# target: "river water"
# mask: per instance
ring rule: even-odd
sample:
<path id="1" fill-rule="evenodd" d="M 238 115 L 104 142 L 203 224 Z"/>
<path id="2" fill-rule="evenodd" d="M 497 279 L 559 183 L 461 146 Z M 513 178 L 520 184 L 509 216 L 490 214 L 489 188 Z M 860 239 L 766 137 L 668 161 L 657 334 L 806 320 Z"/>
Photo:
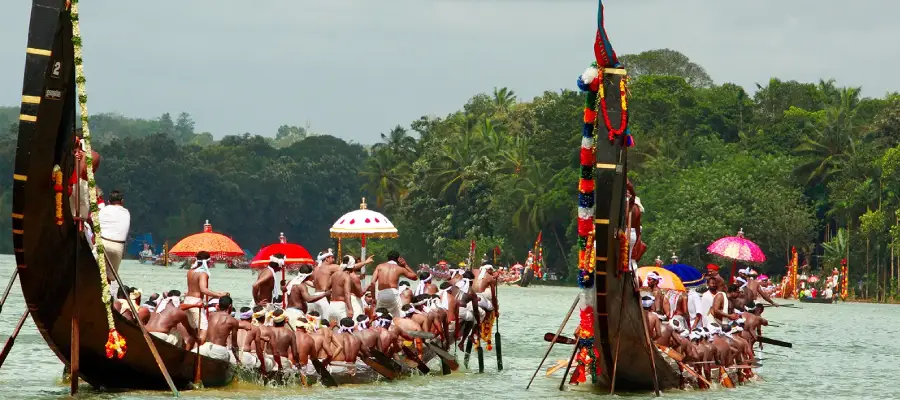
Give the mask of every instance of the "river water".
<path id="1" fill-rule="evenodd" d="M 757 373 L 765 380 L 732 390 L 696 391 L 667 391 L 663 397 L 674 399 L 879 399 L 900 398 L 900 386 L 895 383 L 900 374 L 900 322 L 896 318 L 899 306 L 846 303 L 832 305 L 802 304 L 803 309 L 789 308 L 767 309 L 766 316 L 782 326 L 767 329 L 767 336 L 794 343 L 793 349 L 767 346 L 763 366 Z M 303 396 L 319 399 L 418 398 L 429 399 L 465 398 L 515 399 L 550 398 L 585 399 L 597 396 L 576 389 L 558 392 L 561 371 L 550 378 L 544 376 L 545 367 L 570 356 L 571 346 L 556 346 L 530 389 L 524 389 L 546 349 L 543 334 L 556 330 L 578 290 L 573 288 L 547 287 L 502 287 L 499 291 L 504 370 L 497 373 L 494 352 L 485 352 L 485 374 L 461 370 L 449 376 L 412 377 L 391 383 L 384 382 L 336 388 L 268 388 L 254 384 L 238 382 L 227 388 L 182 392 L 185 398 L 209 399 L 288 398 Z M 63 365 L 50 350 L 29 318 L 0 372 L 0 398 L 32 398 L 65 397 L 69 388 L 60 381 Z M 127 284 L 139 287 L 146 293 L 185 287 L 184 271 L 173 267 L 166 268 L 125 261 L 120 272 Z M 253 274 L 246 270 L 227 270 L 221 268 L 212 270 L 212 289 L 230 291 L 238 306 L 249 302 Z M 0 316 L 0 340 L 5 341 L 25 307 L 17 282 Z M 170 396 L 163 392 L 99 393 L 84 384 L 81 397 L 131 399 Z M 4 285 L 14 268 L 13 256 L 0 256 L 0 280 Z M 565 331 L 571 335 L 577 322 L 576 314 Z M 634 398 L 654 398 L 646 394 L 626 396 Z M 476 368 L 477 358 L 473 356 L 470 367 Z"/>

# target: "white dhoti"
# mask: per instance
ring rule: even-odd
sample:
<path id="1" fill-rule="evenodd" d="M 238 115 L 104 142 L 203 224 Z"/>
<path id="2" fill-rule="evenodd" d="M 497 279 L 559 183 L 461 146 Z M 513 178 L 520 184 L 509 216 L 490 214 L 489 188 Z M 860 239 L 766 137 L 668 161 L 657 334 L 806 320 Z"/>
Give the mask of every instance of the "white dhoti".
<path id="1" fill-rule="evenodd" d="M 284 310 L 287 320 L 286 318 L 287 323 L 292 329 L 296 329 L 299 324 L 297 323 L 301 321 L 306 322 L 306 317 L 303 311 L 298 308 L 291 307 Z"/>
<path id="2" fill-rule="evenodd" d="M 379 290 L 376 295 L 376 308 L 386 308 L 394 318 L 404 315 L 401 311 L 401 301 L 399 288 L 390 288 Z"/>
<path id="3" fill-rule="evenodd" d="M 482 292 L 476 294 L 479 300 L 478 304 L 480 308 L 481 308 L 487 311 L 493 311 L 493 293 L 491 288 L 487 288 Z"/>
<path id="4" fill-rule="evenodd" d="M 308 311 L 317 311 L 322 318 L 326 318 L 330 312 L 330 304 L 327 298 L 324 297 L 313 303 L 308 303 Z M 320 295 L 326 292 L 317 292 L 313 295 Z"/>
<path id="5" fill-rule="evenodd" d="M 241 363 L 244 367 L 251 368 L 259 368 L 261 364 L 259 359 L 255 353 L 243 351 L 239 353 L 241 357 Z"/>
<path id="6" fill-rule="evenodd" d="M 353 309 L 353 315 L 354 321 L 360 314 L 361 316 L 364 312 L 364 307 L 361 299 L 355 296 L 351 296 L 351 302 Z"/>
<path id="7" fill-rule="evenodd" d="M 169 333 L 155 332 L 150 332 L 151 335 L 156 337 L 172 345 L 182 347 L 183 343 L 181 342 L 181 338 L 177 335 Z"/>
<path id="8" fill-rule="evenodd" d="M 464 321 L 471 322 L 475 322 L 474 314 L 472 308 L 471 303 L 469 303 L 464 307 L 459 307 L 459 319 Z"/>
<path id="9" fill-rule="evenodd" d="M 330 303 L 329 308 L 330 313 L 326 318 L 330 322 L 339 323 L 341 319 L 346 318 L 347 316 L 347 304 L 343 301 L 337 301 Z"/>
<path id="10" fill-rule="evenodd" d="M 119 271 L 119 267 L 123 258 L 125 247 L 125 243 L 111 240 L 105 238 L 101 238 L 104 246 L 104 251 L 109 262 L 109 267 L 114 269 L 117 273 Z M 111 275 L 109 278 L 114 279 Z"/>
<path id="11" fill-rule="evenodd" d="M 635 228 L 630 228 L 630 232 L 628 252 L 629 260 L 629 265 L 632 271 L 634 271 L 638 268 L 637 263 L 633 258 L 633 250 L 637 240 L 637 233 Z"/>
<path id="12" fill-rule="evenodd" d="M 200 308 L 194 308 L 187 309 L 186 311 L 189 323 L 194 329 L 207 330 L 208 324 L 205 312 Z M 191 296 L 185 296 L 184 304 L 193 305 L 202 304 L 202 300 L 203 299 Z"/>
<path id="13" fill-rule="evenodd" d="M 219 360 L 231 362 L 232 364 L 236 364 L 236 360 L 233 353 L 224 346 L 215 344 L 211 342 L 207 342 L 200 346 L 199 351 L 200 355 L 203 356 Z"/>

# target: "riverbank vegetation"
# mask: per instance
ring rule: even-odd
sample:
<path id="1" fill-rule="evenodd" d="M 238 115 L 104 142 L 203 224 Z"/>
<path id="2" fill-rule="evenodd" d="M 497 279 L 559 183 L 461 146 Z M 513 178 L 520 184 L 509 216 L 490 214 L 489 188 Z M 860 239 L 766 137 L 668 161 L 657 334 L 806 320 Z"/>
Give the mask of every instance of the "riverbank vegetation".
<path id="1" fill-rule="evenodd" d="M 315 251 L 329 246 L 328 227 L 343 213 L 356 208 L 364 195 L 370 207 L 389 215 L 402 234 L 399 239 L 369 242 L 375 252 L 383 255 L 385 247 L 398 247 L 411 262 L 460 261 L 467 257 L 469 240 L 477 240 L 479 255 L 499 246 L 503 262 L 521 261 L 541 231 L 547 268 L 573 280 L 576 261 L 576 196 L 583 96 L 573 90 L 548 91 L 530 100 L 520 99 L 510 88 L 495 88 L 473 97 L 459 109 L 444 116 L 427 116 L 392 128 L 384 126 L 378 142 L 369 147 L 287 124 L 275 132 L 242 133 L 217 140 L 209 133 L 196 133 L 189 114 L 141 120 L 113 114 L 97 115 L 91 125 L 105 159 L 98 181 L 101 187 L 124 189 L 132 216 L 132 233 L 150 232 L 171 242 L 200 229 L 204 219 L 252 250 L 277 239 L 279 231 Z M 742 229 L 770 258 L 760 269 L 772 275 L 782 275 L 793 245 L 816 273 L 836 266 L 848 257 L 855 296 L 880 300 L 896 298 L 900 249 L 900 95 L 893 93 L 875 98 L 862 96 L 859 87 L 842 87 L 836 81 L 798 82 L 773 78 L 750 89 L 729 83 L 714 83 L 703 68 L 673 50 L 656 50 L 621 57 L 634 75 L 630 85 L 631 129 L 638 145 L 629 152 L 630 172 L 646 210 L 643 225 L 649 249 L 642 264 L 677 254 L 683 262 L 701 266 L 714 261 L 704 250 L 711 241 Z M 0 109 L 0 173 L 11 176 L 15 142 L 15 108 Z M 11 179 L 0 181 L 0 212 L 9 213 Z M 1 218 L 0 230 L 10 232 L 9 218 Z M 0 252 L 10 252 L 11 241 L 0 241 Z M 581 68 L 572 70 L 572 87 Z"/>

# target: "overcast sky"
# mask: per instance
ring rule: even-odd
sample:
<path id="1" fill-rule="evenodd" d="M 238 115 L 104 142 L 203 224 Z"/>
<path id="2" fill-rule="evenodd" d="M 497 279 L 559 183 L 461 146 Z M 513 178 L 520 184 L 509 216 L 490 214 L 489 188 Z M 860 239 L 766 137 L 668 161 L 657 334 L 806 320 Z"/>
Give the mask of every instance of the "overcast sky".
<path id="1" fill-rule="evenodd" d="M 443 116 L 459 108 L 471 95 L 507 85 L 525 100 L 546 91 L 574 87 L 575 78 L 591 60 L 597 1 L 570 0 L 276 0 L 154 0 L 83 0 L 80 7 L 91 112 L 118 112 L 127 116 L 154 118 L 165 112 L 187 111 L 195 118 L 197 131 L 208 131 L 217 136 L 247 132 L 272 136 L 280 124 L 310 125 L 313 130 L 368 144 L 397 124 L 405 125 L 424 114 Z M 862 86 L 867 97 L 900 90 L 900 51 L 898 47 L 900 2 L 884 0 L 859 0 L 852 3 L 829 0 L 762 0 L 737 2 L 717 0 L 607 0 L 606 7 L 607 28 L 616 52 L 623 54 L 659 48 L 677 49 L 704 67 L 717 83 L 735 82 L 749 89 L 773 76 L 804 81 L 835 77 L 840 85 Z M 0 7 L 0 105 L 19 105 L 30 7 L 28 0 L 2 0 Z"/>

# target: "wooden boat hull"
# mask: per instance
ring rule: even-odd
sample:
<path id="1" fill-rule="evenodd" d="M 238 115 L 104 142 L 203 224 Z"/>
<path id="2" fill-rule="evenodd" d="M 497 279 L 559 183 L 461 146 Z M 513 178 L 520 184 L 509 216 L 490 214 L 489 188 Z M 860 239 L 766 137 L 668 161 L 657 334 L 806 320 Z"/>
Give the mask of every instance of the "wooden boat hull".
<path id="1" fill-rule="evenodd" d="M 679 386 L 679 372 L 666 362 L 657 348 L 650 345 L 645 325 L 646 323 L 634 279 L 634 273 L 619 273 L 620 258 L 618 236 L 625 209 L 625 193 L 627 174 L 627 162 L 623 148 L 624 138 L 620 136 L 614 141 L 607 140 L 608 132 L 602 113 L 598 113 L 597 129 L 595 133 L 597 162 L 598 167 L 595 172 L 595 216 L 596 252 L 594 286 L 587 301 L 594 309 L 594 345 L 600 352 L 598 380 L 594 382 L 598 390 L 608 391 L 613 382 L 612 374 L 615 367 L 614 391 L 651 391 L 655 389 L 653 363 L 660 391 Z M 622 70 L 620 74 L 608 74 L 604 79 L 608 115 L 610 121 L 620 121 L 621 113 L 619 83 L 625 76 Z"/>
<path id="2" fill-rule="evenodd" d="M 105 352 L 108 330 L 106 308 L 101 299 L 100 273 L 87 241 L 77 229 L 71 214 L 67 196 L 63 196 L 63 223 L 57 227 L 55 195 L 51 178 L 54 165 L 62 165 L 65 182 L 73 170 L 73 135 L 75 123 L 75 85 L 71 17 L 63 7 L 64 0 L 34 0 L 29 34 L 18 141 L 13 192 L 13 221 L 15 253 L 23 294 L 36 326 L 50 347 L 63 363 L 69 364 L 73 337 L 73 314 L 77 314 L 80 337 L 80 376 L 93 386 L 111 389 L 166 389 L 167 385 L 138 326 L 113 312 L 116 329 L 127 339 L 127 352 L 123 359 L 107 359 Z M 202 384 L 209 387 L 227 385 L 235 375 L 229 363 L 198 356 L 153 338 L 155 344 L 176 386 L 188 389 L 194 379 L 195 361 L 200 360 Z"/>
<path id="3" fill-rule="evenodd" d="M 835 298 L 834 297 L 830 299 L 822 298 L 813 298 L 801 297 L 800 299 L 799 297 L 799 302 L 806 303 L 814 303 L 827 304 L 831 304 L 835 302 Z"/>

